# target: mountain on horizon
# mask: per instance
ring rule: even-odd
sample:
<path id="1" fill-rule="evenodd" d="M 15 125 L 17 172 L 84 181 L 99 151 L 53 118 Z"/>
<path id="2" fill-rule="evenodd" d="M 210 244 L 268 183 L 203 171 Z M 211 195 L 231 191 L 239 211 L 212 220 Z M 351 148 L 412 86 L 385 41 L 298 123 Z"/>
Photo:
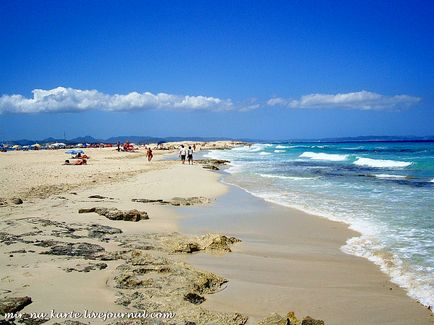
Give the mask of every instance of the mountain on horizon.
<path id="1" fill-rule="evenodd" d="M 123 143 L 127 141 L 138 144 L 155 143 L 167 142 L 188 141 L 226 141 L 235 140 L 249 142 L 333 142 L 375 142 L 384 141 L 388 142 L 399 141 L 434 141 L 434 135 L 430 136 L 417 137 L 413 136 L 363 136 L 351 137 L 331 138 L 309 139 L 268 140 L 259 139 L 239 138 L 239 139 L 223 137 L 162 137 L 140 136 L 121 136 L 111 137 L 107 139 L 98 139 L 89 135 L 74 138 L 68 140 L 50 137 L 40 140 L 24 139 L 4 141 L 10 145 L 31 145 L 35 143 L 40 143 L 40 144 L 60 142 L 68 144 L 89 143 L 110 143 L 114 144 L 118 142 Z"/>

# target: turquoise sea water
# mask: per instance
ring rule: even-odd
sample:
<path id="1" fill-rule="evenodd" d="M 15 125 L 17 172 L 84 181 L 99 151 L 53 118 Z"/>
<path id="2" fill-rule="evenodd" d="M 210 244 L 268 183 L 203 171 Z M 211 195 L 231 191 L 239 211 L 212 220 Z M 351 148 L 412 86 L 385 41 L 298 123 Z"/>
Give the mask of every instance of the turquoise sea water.
<path id="1" fill-rule="evenodd" d="M 394 142 L 320 143 L 299 143 L 257 144 L 221 151 L 216 150 L 206 153 L 208 157 L 231 160 L 231 166 L 227 171 L 225 181 L 241 187 L 254 195 L 278 204 L 294 207 L 307 212 L 349 224 L 351 228 L 360 232 L 361 236 L 349 239 L 342 249 L 346 253 L 364 257 L 379 265 L 382 271 L 390 275 L 392 281 L 406 289 L 409 295 L 427 306 L 434 307 L 434 142 Z"/>

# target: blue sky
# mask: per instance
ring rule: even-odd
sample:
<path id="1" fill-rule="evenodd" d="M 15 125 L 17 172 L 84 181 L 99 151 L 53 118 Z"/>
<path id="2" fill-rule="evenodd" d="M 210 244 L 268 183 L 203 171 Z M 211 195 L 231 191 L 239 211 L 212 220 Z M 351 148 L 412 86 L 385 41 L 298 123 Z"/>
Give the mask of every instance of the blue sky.
<path id="1" fill-rule="evenodd" d="M 0 139 L 63 137 L 64 131 L 68 138 L 84 135 L 107 137 L 121 135 L 246 137 L 272 139 L 332 137 L 367 135 L 434 135 L 434 3 L 430 1 L 85 1 L 1 1 L 0 10 Z"/>

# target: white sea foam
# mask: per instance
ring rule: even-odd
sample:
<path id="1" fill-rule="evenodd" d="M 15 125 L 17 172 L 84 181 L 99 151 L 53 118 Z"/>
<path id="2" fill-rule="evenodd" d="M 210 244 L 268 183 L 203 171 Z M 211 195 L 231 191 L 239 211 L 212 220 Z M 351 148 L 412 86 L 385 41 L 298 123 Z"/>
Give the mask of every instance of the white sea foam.
<path id="1" fill-rule="evenodd" d="M 380 267 L 381 271 L 387 274 L 391 277 L 391 281 L 403 288 L 407 290 L 407 294 L 432 310 L 434 306 L 434 291 L 430 283 L 433 280 L 429 277 L 421 276 L 421 274 L 417 274 L 408 271 L 408 267 L 403 262 L 397 255 L 388 253 L 383 250 L 381 244 L 377 243 L 375 239 L 369 237 L 371 236 L 361 235 L 363 236 L 350 238 L 345 245 L 341 247 L 342 251 L 348 254 L 366 258 Z"/>
<path id="2" fill-rule="evenodd" d="M 285 152 L 285 150 L 274 150 L 275 153 L 281 153 Z"/>
<path id="3" fill-rule="evenodd" d="M 429 182 L 434 183 L 434 179 L 430 179 L 432 180 Z"/>
<path id="4" fill-rule="evenodd" d="M 377 168 L 402 168 L 410 166 L 413 162 L 409 162 L 390 160 L 386 160 L 376 159 L 357 157 L 357 160 L 353 163 L 356 165 L 361 166 L 365 166 Z"/>
<path id="5" fill-rule="evenodd" d="M 345 161 L 348 157 L 348 155 L 332 154 L 320 153 L 308 152 L 304 152 L 298 157 L 305 158 L 309 158 L 314 160 L 318 160 L 337 161 Z"/>
<path id="6" fill-rule="evenodd" d="M 278 145 L 277 144 L 275 148 L 278 149 L 285 149 L 290 148 L 290 146 Z"/>
<path id="7" fill-rule="evenodd" d="M 260 155 L 271 155 L 271 153 L 269 152 L 265 152 L 263 151 L 258 154 Z"/>
<path id="8" fill-rule="evenodd" d="M 399 175 L 383 174 L 374 174 L 373 176 L 377 177 L 375 178 L 386 179 L 404 179 L 408 176 L 403 175 Z"/>
<path id="9" fill-rule="evenodd" d="M 319 178 L 317 177 L 306 177 L 288 176 L 279 175 L 263 174 L 259 174 L 261 177 L 268 178 L 286 179 L 291 180 L 313 180 Z"/>

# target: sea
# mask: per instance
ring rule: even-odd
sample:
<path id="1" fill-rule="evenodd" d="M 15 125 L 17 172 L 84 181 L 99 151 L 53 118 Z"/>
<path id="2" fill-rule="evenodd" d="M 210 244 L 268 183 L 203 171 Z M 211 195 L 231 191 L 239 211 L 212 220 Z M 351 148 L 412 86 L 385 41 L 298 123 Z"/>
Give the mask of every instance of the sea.
<path id="1" fill-rule="evenodd" d="M 332 220 L 348 224 L 351 229 L 358 231 L 362 235 L 349 239 L 341 248 L 343 252 L 365 258 L 378 265 L 383 272 L 389 275 L 392 281 L 406 290 L 408 295 L 433 310 L 434 304 L 434 142 L 402 142 L 292 143 L 258 143 L 226 150 L 211 150 L 205 156 L 210 158 L 230 160 L 230 167 L 225 170 L 224 182 L 235 185 L 258 197 L 270 202 L 294 208 Z"/>

